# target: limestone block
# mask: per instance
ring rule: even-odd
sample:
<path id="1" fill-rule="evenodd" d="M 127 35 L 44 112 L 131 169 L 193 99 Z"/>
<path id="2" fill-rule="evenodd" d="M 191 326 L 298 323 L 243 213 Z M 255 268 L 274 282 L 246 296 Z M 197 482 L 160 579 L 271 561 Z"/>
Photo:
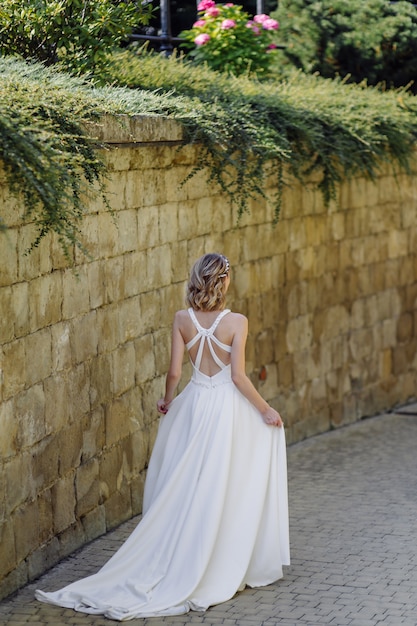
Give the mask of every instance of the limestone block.
<path id="1" fill-rule="evenodd" d="M 83 448 L 83 420 L 79 420 L 57 432 L 54 437 L 56 446 L 59 451 L 59 474 L 61 477 L 66 475 L 80 465 Z"/>
<path id="2" fill-rule="evenodd" d="M 33 580 L 52 567 L 58 562 L 60 556 L 59 545 L 59 540 L 55 537 L 38 548 L 27 557 L 28 571 L 29 580 Z"/>
<path id="3" fill-rule="evenodd" d="M 18 422 L 16 419 L 14 409 L 14 403 L 12 399 L 11 400 L 0 402 L 0 458 L 4 461 L 18 452 Z M 1 518 L 1 511 L 0 513 L 0 520 Z"/>
<path id="4" fill-rule="evenodd" d="M 349 338 L 349 345 L 352 357 L 354 361 L 361 361 L 367 357 L 372 353 L 373 349 L 373 344 L 372 329 L 360 329 L 352 332 Z"/>
<path id="5" fill-rule="evenodd" d="M 168 200 L 174 200 L 181 203 L 191 199 L 198 199 L 207 195 L 206 190 L 206 174 L 198 172 L 186 181 L 190 173 L 190 167 L 187 165 L 176 165 L 176 166 L 165 170 L 164 172 L 159 172 L 159 177 L 158 184 L 160 188 L 160 193 L 154 196 L 154 202 L 160 204 L 164 203 Z M 145 205 L 150 203 L 145 200 Z"/>
<path id="6" fill-rule="evenodd" d="M 388 258 L 395 258 L 407 255 L 409 251 L 408 246 L 408 235 L 407 231 L 391 230 L 388 235 Z"/>
<path id="7" fill-rule="evenodd" d="M 95 311 L 93 311 L 81 317 L 73 319 L 70 323 L 70 337 L 71 351 L 74 363 L 80 363 L 88 360 L 97 355 L 98 343 L 97 316 Z"/>
<path id="8" fill-rule="evenodd" d="M 82 524 L 78 519 L 73 524 L 64 530 L 59 534 L 60 552 L 61 558 L 71 554 L 72 553 L 85 543 L 85 538 Z"/>
<path id="9" fill-rule="evenodd" d="M 116 171 L 109 174 L 107 181 L 106 179 L 105 194 L 106 200 L 111 210 L 114 212 L 125 209 L 130 207 L 127 200 L 128 192 L 128 187 L 130 184 L 130 180 L 132 172 Z M 100 198 L 97 203 L 102 206 Z M 99 232 L 99 242 L 100 240 L 100 230 Z M 96 211 L 99 207 L 95 206 Z M 100 215 L 105 214 L 101 212 Z"/>
<path id="10" fill-rule="evenodd" d="M 131 165 L 132 157 L 135 151 L 134 151 L 123 145 L 108 145 L 105 153 L 104 151 L 104 158 L 108 171 L 126 171 L 131 169 Z"/>
<path id="11" fill-rule="evenodd" d="M 168 371 L 170 359 L 170 349 L 171 331 L 168 327 L 153 333 L 152 332 L 154 345 L 154 358 L 150 357 L 150 355 L 144 355 L 138 369 L 140 369 L 140 366 L 149 356 L 151 363 L 155 365 L 156 373 L 159 374 L 164 374 Z M 148 379 L 152 378 L 155 373 L 154 369 Z M 143 376 L 143 372 L 139 373 Z M 145 365 L 145 371 L 147 369 Z M 148 337 L 149 335 L 144 336 Z"/>
<path id="12" fill-rule="evenodd" d="M 14 337 L 14 323 L 13 312 L 12 291 L 12 287 L 0 287 L 0 344 L 11 341 Z"/>
<path id="13" fill-rule="evenodd" d="M 155 375 L 156 370 L 154 342 L 153 341 L 153 333 L 149 333 L 137 338 L 134 343 L 135 349 L 135 360 L 136 364 L 135 369 L 135 377 L 137 385 L 141 385 L 148 380 L 152 379 Z M 158 364 L 158 368 L 160 372 L 162 367 Z M 167 347 L 164 343 L 163 347 Z"/>
<path id="14" fill-rule="evenodd" d="M 197 218 L 196 203 L 183 202 L 179 204 L 178 211 L 178 236 L 179 240 L 187 239 L 189 240 L 198 235 L 200 235 L 198 228 Z"/>
<path id="15" fill-rule="evenodd" d="M 44 381 L 45 405 L 45 429 L 47 434 L 55 433 L 65 427 L 71 421 L 71 397 L 69 387 L 68 376 L 67 372 L 57 372 Z"/>
<path id="16" fill-rule="evenodd" d="M 106 532 L 106 528 L 105 511 L 104 506 L 98 506 L 91 510 L 86 515 L 82 516 L 81 521 L 83 528 L 85 538 L 87 542 L 92 540 L 102 535 Z"/>
<path id="17" fill-rule="evenodd" d="M 98 229 L 99 221 L 97 214 L 83 216 L 80 228 L 81 232 L 80 237 L 81 242 L 84 249 L 81 249 L 76 246 L 74 250 L 75 262 L 77 265 L 86 262 L 86 252 L 90 257 L 95 258 L 99 257 L 101 253 L 99 242 L 99 233 Z"/>
<path id="18" fill-rule="evenodd" d="M 99 472 L 100 488 L 100 501 L 102 502 L 108 499 L 110 495 L 116 491 L 118 483 L 120 483 L 120 477 L 122 477 L 123 456 L 121 444 L 119 444 L 107 449 L 104 451 L 100 460 Z"/>
<path id="19" fill-rule="evenodd" d="M 292 353 L 298 352 L 306 349 L 311 345 L 313 333 L 312 330 L 312 321 L 310 313 L 309 315 L 303 315 L 289 321 L 286 334 L 286 338 L 289 352 Z"/>
<path id="20" fill-rule="evenodd" d="M 88 264 L 86 268 L 88 289 L 90 305 L 90 309 L 95 309 L 103 305 L 106 301 L 105 263 L 106 261 L 101 260 L 99 261 L 94 261 Z"/>
<path id="21" fill-rule="evenodd" d="M 67 368 L 71 365 L 72 359 L 70 341 L 70 329 L 71 327 L 69 322 L 62 323 L 59 323 L 51 327 L 52 353 L 52 366 L 54 371 L 59 371 Z"/>
<path id="22" fill-rule="evenodd" d="M 112 354 L 112 368 L 111 372 L 112 386 L 112 395 L 118 397 L 133 387 L 135 380 L 135 350 L 133 342 L 128 342 L 115 350 Z"/>
<path id="23" fill-rule="evenodd" d="M 53 512 L 54 534 L 58 534 L 62 532 L 73 524 L 75 520 L 75 512 L 76 502 L 74 478 L 75 472 L 74 470 L 61 478 L 52 486 L 51 493 Z"/>
<path id="24" fill-rule="evenodd" d="M 1 375 L 0 379 L 2 382 L 2 398 L 6 400 L 23 390 L 25 386 L 26 376 L 25 343 L 25 339 L 20 339 L 4 344 L 1 353 L 0 351 Z"/>
<path id="25" fill-rule="evenodd" d="M 93 409 L 100 405 L 108 402 L 111 397 L 111 354 L 100 354 L 92 360 L 90 367 L 90 402 Z"/>
<path id="26" fill-rule="evenodd" d="M 150 332 L 161 325 L 161 310 L 160 295 L 158 291 L 155 292 L 151 292 L 140 294 L 140 306 L 142 327 L 141 328 L 141 334 L 145 334 Z"/>
<path id="27" fill-rule="evenodd" d="M 130 209 L 125 211 L 119 211 L 117 217 L 119 241 L 118 248 L 121 253 L 131 252 L 136 250 L 138 237 L 137 229 L 138 225 L 137 220 L 137 211 Z"/>
<path id="28" fill-rule="evenodd" d="M 19 423 L 19 441 L 22 448 L 30 447 L 43 438 L 45 434 L 45 398 L 42 384 L 38 384 L 18 394 L 15 399 L 15 404 L 16 418 Z"/>
<path id="29" fill-rule="evenodd" d="M 168 172 L 162 172 L 158 169 L 147 169 L 141 172 L 142 180 L 142 197 L 138 196 L 137 201 L 131 206 L 134 208 L 158 206 L 165 203 L 168 199 L 172 199 L 171 193 L 176 201 L 179 196 L 183 197 L 185 193 L 178 190 L 178 185 L 180 181 L 175 174 L 177 168 L 174 170 L 168 170 Z M 126 191 L 126 197 L 128 197 L 128 190 L 129 182 L 128 180 Z M 189 172 L 189 167 L 183 169 Z M 168 188 L 167 185 L 169 182 L 172 183 Z M 128 204 L 127 208 L 131 208 Z"/>
<path id="30" fill-rule="evenodd" d="M 308 284 L 306 281 L 302 281 L 291 287 L 288 296 L 288 314 L 289 318 L 295 318 L 301 315 L 307 314 L 308 310 Z"/>
<path id="31" fill-rule="evenodd" d="M 410 255 L 407 257 L 402 257 L 400 263 L 399 285 L 404 285 L 411 284 L 415 282 L 416 274 L 415 267 L 416 269 L 416 257 Z"/>
<path id="32" fill-rule="evenodd" d="M 72 270 L 67 270 L 63 273 L 62 280 L 62 290 L 63 294 L 62 305 L 62 318 L 66 320 L 86 313 L 90 311 L 87 266 L 79 266 L 76 271 Z"/>
<path id="33" fill-rule="evenodd" d="M 274 334 L 271 328 L 263 331 L 257 335 L 255 342 L 255 351 L 257 362 L 260 365 L 272 364 L 275 360 L 274 339 Z"/>
<path id="34" fill-rule="evenodd" d="M 39 543 L 44 543 L 52 538 L 53 517 L 52 506 L 52 499 L 50 490 L 46 490 L 40 494 L 37 499 L 38 503 L 39 519 Z"/>
<path id="35" fill-rule="evenodd" d="M 167 324 L 171 325 L 176 311 L 186 306 L 185 299 L 185 287 L 183 283 L 179 283 L 175 284 L 169 285 L 160 289 L 161 315 L 161 323 Z"/>
<path id="36" fill-rule="evenodd" d="M 122 300 L 125 292 L 124 277 L 124 266 L 123 257 L 119 256 L 107 260 L 103 268 L 106 298 L 106 303 L 118 302 Z"/>
<path id="37" fill-rule="evenodd" d="M 149 381 L 148 381 L 142 385 L 142 403 L 141 426 L 149 427 L 154 422 L 158 420 L 158 414 L 156 408 L 156 403 L 159 398 L 163 397 L 165 388 L 165 376 L 158 376 Z"/>
<path id="38" fill-rule="evenodd" d="M 146 251 L 136 252 L 123 255 L 123 260 L 124 266 L 123 270 L 124 282 L 124 295 L 126 298 L 138 295 L 138 294 L 147 290 L 146 263 Z"/>
<path id="39" fill-rule="evenodd" d="M 158 205 L 149 205 L 147 206 L 141 206 L 137 212 L 137 217 L 138 221 L 137 228 L 137 244 L 136 248 L 138 251 L 150 249 L 159 244 L 159 237 L 160 223 L 159 225 L 160 213 Z"/>
<path id="40" fill-rule="evenodd" d="M 75 486 L 76 500 L 76 514 L 78 518 L 85 515 L 96 507 L 99 501 L 99 463 L 96 458 L 92 458 L 78 467 L 76 474 Z"/>
<path id="41" fill-rule="evenodd" d="M 125 209 L 142 209 L 145 205 L 145 197 L 146 191 L 145 187 L 146 181 L 149 171 L 157 171 L 155 170 L 148 170 L 147 168 L 139 171 L 135 170 L 129 171 L 125 173 L 124 182 L 124 199 L 123 206 L 119 207 Z M 119 187 L 122 180 L 118 184 Z"/>
<path id="42" fill-rule="evenodd" d="M 60 461 L 60 452 L 56 444 L 55 436 L 49 436 L 40 442 L 33 451 L 33 457 L 31 465 L 31 472 L 30 474 L 33 478 L 34 485 L 38 493 L 51 486 L 57 480 Z"/>
<path id="43" fill-rule="evenodd" d="M 38 502 L 34 500 L 15 510 L 11 517 L 13 525 L 15 538 L 16 557 L 16 561 L 19 562 L 27 557 L 29 553 L 35 549 L 39 543 L 39 517 Z"/>
<path id="44" fill-rule="evenodd" d="M 52 337 L 51 328 L 49 327 L 26 336 L 23 340 L 25 351 L 25 365 L 24 370 L 26 374 L 26 385 L 31 386 L 50 376 L 52 372 L 52 349 L 51 345 Z"/>
<path id="45" fill-rule="evenodd" d="M 149 286 L 154 289 L 171 284 L 171 250 L 169 244 L 162 245 L 147 251 L 147 277 Z"/>
<path id="46" fill-rule="evenodd" d="M 58 271 L 53 273 L 44 275 L 38 278 L 33 279 L 29 284 L 28 300 L 29 304 L 30 326 L 32 332 L 60 321 L 61 317 L 61 308 L 63 292 L 62 289 L 61 275 Z"/>
<path id="47" fill-rule="evenodd" d="M 176 243 L 178 240 L 178 202 L 168 202 L 159 206 L 159 220 L 158 243 L 162 244 L 169 243 Z"/>
<path id="48" fill-rule="evenodd" d="M 137 386 L 109 403 L 106 408 L 106 444 L 108 447 L 117 443 L 122 439 L 129 436 L 129 434 L 142 427 L 141 418 L 142 390 Z M 156 403 L 156 399 L 154 399 L 154 404 Z"/>
<path id="49" fill-rule="evenodd" d="M 131 493 L 129 483 L 124 482 L 120 490 L 116 491 L 110 495 L 110 497 L 105 501 L 104 506 L 106 514 L 106 524 L 108 529 L 114 527 L 132 516 Z"/>
<path id="50" fill-rule="evenodd" d="M 119 324 L 119 313 L 117 304 L 112 304 L 97 310 L 98 351 L 99 355 L 111 351 L 118 347 L 120 341 Z"/>
<path id="51" fill-rule="evenodd" d="M 139 296 L 136 296 L 120 301 L 118 306 L 119 316 L 118 315 L 120 341 L 123 343 L 136 339 L 140 334 L 141 327 L 140 312 L 140 300 Z"/>
<path id="52" fill-rule="evenodd" d="M 99 454 L 103 448 L 105 443 L 105 415 L 103 406 L 99 406 L 88 415 L 84 416 L 81 430 L 82 434 L 82 452 L 81 457 L 83 462 Z"/>
<path id="53" fill-rule="evenodd" d="M 18 244 L 19 272 L 18 278 L 23 281 L 32 279 L 41 275 L 50 273 L 52 269 L 52 261 L 50 253 L 50 248 L 51 240 L 49 236 L 44 237 L 41 241 L 38 246 L 29 252 L 31 246 L 39 233 L 35 224 L 27 224 L 20 227 L 18 233 Z"/>
<path id="54" fill-rule="evenodd" d="M 145 471 L 138 476 L 134 477 L 130 484 L 131 494 L 131 499 L 132 511 L 133 515 L 137 515 L 142 512 L 142 508 L 144 488 L 145 480 Z"/>
<path id="55" fill-rule="evenodd" d="M 96 217 L 98 233 L 98 250 L 101 258 L 113 257 L 119 253 L 119 239 L 120 235 L 119 231 L 118 212 L 111 213 L 107 212 L 105 213 L 101 213 Z"/>
<path id="56" fill-rule="evenodd" d="M 329 216 L 330 240 L 340 241 L 345 238 L 346 229 L 345 224 L 346 216 L 344 212 L 339 212 Z"/>
<path id="57" fill-rule="evenodd" d="M 11 457 L 4 466 L 5 492 L 5 505 L 4 518 L 7 519 L 11 512 L 26 502 L 34 499 L 35 495 L 35 485 L 32 476 L 32 460 L 30 452 L 23 452 L 18 455 Z"/>
<path id="58" fill-rule="evenodd" d="M 289 250 L 293 251 L 297 250 L 308 247 L 308 241 L 305 221 L 305 217 L 292 219 L 291 226 L 289 230 Z"/>
<path id="59" fill-rule="evenodd" d="M 90 369 L 83 363 L 71 369 L 68 373 L 68 379 L 69 401 L 71 412 L 71 421 L 77 421 L 90 411 Z"/>
<path id="60" fill-rule="evenodd" d="M 17 229 L 10 229 L 5 232 L 7 233 L 2 233 L 2 244 L 0 248 L 0 286 L 10 285 L 18 281 L 18 249 L 17 245 L 18 233 Z"/>
<path id="61" fill-rule="evenodd" d="M 293 386 L 294 376 L 294 355 L 286 355 L 279 358 L 278 363 L 278 375 L 277 373 L 279 388 L 288 389 Z"/>
<path id="62" fill-rule="evenodd" d="M 12 285 L 11 300 L 11 309 L 13 313 L 14 333 L 14 337 L 20 337 L 25 335 L 30 332 L 29 309 L 29 286 L 27 282 L 23 282 Z"/>

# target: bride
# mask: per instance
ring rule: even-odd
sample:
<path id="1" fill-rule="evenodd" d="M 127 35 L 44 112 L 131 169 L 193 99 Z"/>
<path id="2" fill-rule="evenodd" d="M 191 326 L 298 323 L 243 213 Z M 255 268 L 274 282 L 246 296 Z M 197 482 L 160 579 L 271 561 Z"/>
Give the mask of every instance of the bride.
<path id="1" fill-rule="evenodd" d="M 212 605 L 226 601 L 247 585 L 256 587 L 270 584 L 282 577 L 282 566 L 289 563 L 289 544 L 285 436 L 281 417 L 258 393 L 245 373 L 245 347 L 248 329 L 246 317 L 225 308 L 225 297 L 230 281 L 230 263 L 223 255 L 213 253 L 202 256 L 193 266 L 187 289 L 188 310 L 177 311 L 173 323 L 170 367 L 166 379 L 165 396 L 156 404 L 162 416 L 146 479 L 142 519 L 125 543 L 96 574 L 75 582 L 55 592 L 35 591 L 38 600 L 92 614 L 102 614 L 109 618 L 121 621 L 142 617 L 183 614 L 190 610 L 203 611 Z M 193 370 L 191 380 L 182 392 L 173 397 L 180 379 L 185 348 L 189 354 Z"/>

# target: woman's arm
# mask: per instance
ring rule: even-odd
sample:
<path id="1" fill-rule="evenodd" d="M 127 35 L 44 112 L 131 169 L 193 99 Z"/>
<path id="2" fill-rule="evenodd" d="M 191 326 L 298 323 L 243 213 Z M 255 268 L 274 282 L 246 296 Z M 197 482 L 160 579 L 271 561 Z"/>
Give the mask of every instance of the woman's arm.
<path id="1" fill-rule="evenodd" d="M 257 391 L 245 372 L 245 350 L 248 331 L 248 322 L 246 317 L 240 315 L 236 322 L 236 328 L 232 343 L 231 362 L 231 373 L 233 382 L 239 390 L 253 405 L 261 414 L 265 423 L 269 425 L 283 426 L 283 422 L 279 413 L 268 404 Z"/>
<path id="2" fill-rule="evenodd" d="M 170 366 L 166 378 L 165 394 L 164 398 L 159 400 L 157 404 L 158 411 L 164 414 L 168 411 L 169 405 L 173 398 L 181 376 L 182 370 L 182 365 L 185 345 L 184 340 L 180 331 L 180 316 L 178 311 L 175 315 L 172 328 L 171 351 L 171 355 Z"/>

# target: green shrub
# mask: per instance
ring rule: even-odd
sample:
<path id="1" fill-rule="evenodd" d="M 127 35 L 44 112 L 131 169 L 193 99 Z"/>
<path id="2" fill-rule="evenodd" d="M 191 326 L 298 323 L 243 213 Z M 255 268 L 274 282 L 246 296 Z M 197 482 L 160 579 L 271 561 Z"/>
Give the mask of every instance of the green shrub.
<path id="1" fill-rule="evenodd" d="M 279 52 L 280 57 L 306 72 L 312 73 L 317 72 L 323 77 L 332 78 L 337 76 L 348 77 L 349 81 L 360 82 L 364 80 L 373 85 L 384 83 L 389 87 L 405 86 L 417 77 L 417 7 L 406 1 L 390 2 L 383 0 L 280 0 L 278 11 L 274 15 L 281 21 L 280 38 L 286 45 L 284 52 Z M 412 88 L 417 91 L 417 84 Z"/>
<path id="2" fill-rule="evenodd" d="M 131 32 L 133 27 L 146 22 L 150 15 L 150 7 L 145 11 L 140 1 L 126 2 L 122 0 L 40 0 L 2 0 L 0 7 L 0 53 L 4 55 L 16 55 L 37 60 L 49 65 L 59 63 L 74 74 L 80 74 L 94 69 L 102 63 L 109 51 L 116 48 Z"/>
<path id="3" fill-rule="evenodd" d="M 39 65 L 0 58 L 0 72 L 4 78 L 0 86 L 0 158 L 3 162 L 9 184 L 14 191 L 22 194 L 26 209 L 26 217 L 39 227 L 39 239 L 49 231 L 57 232 L 65 248 L 79 241 L 78 227 L 84 210 L 83 197 L 92 192 L 92 182 L 101 193 L 105 190 L 104 167 L 95 145 L 83 132 L 82 123 L 105 113 L 156 114 L 174 118 L 184 125 L 187 141 L 196 143 L 200 150 L 199 168 L 207 167 L 209 178 L 223 189 L 237 209 L 238 215 L 248 208 L 248 199 L 262 194 L 265 174 L 274 168 L 280 190 L 294 176 L 302 180 L 313 170 L 326 200 L 334 196 L 338 182 L 358 173 L 372 179 L 377 175 L 382 162 L 408 170 L 414 151 L 417 128 L 417 105 L 414 97 L 402 91 L 381 92 L 377 89 L 345 84 L 340 80 L 331 81 L 298 73 L 281 83 L 253 81 L 247 77 L 231 77 L 175 58 L 167 59 L 158 55 L 136 54 L 126 51 L 109 60 L 100 78 L 120 87 L 95 88 L 91 85 Z M 279 193 L 276 202 L 276 217 L 280 207 Z"/>

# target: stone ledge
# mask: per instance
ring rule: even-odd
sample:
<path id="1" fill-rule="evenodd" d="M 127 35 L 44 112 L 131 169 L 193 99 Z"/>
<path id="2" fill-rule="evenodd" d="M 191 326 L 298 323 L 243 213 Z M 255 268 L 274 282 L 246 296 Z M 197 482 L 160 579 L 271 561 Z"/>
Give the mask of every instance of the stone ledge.
<path id="1" fill-rule="evenodd" d="M 184 129 L 180 123 L 172 119 L 160 116 L 140 115 L 105 115 L 97 122 L 87 122 L 83 125 L 89 135 L 98 140 L 110 144 L 141 144 L 143 143 L 180 142 L 184 141 Z"/>

